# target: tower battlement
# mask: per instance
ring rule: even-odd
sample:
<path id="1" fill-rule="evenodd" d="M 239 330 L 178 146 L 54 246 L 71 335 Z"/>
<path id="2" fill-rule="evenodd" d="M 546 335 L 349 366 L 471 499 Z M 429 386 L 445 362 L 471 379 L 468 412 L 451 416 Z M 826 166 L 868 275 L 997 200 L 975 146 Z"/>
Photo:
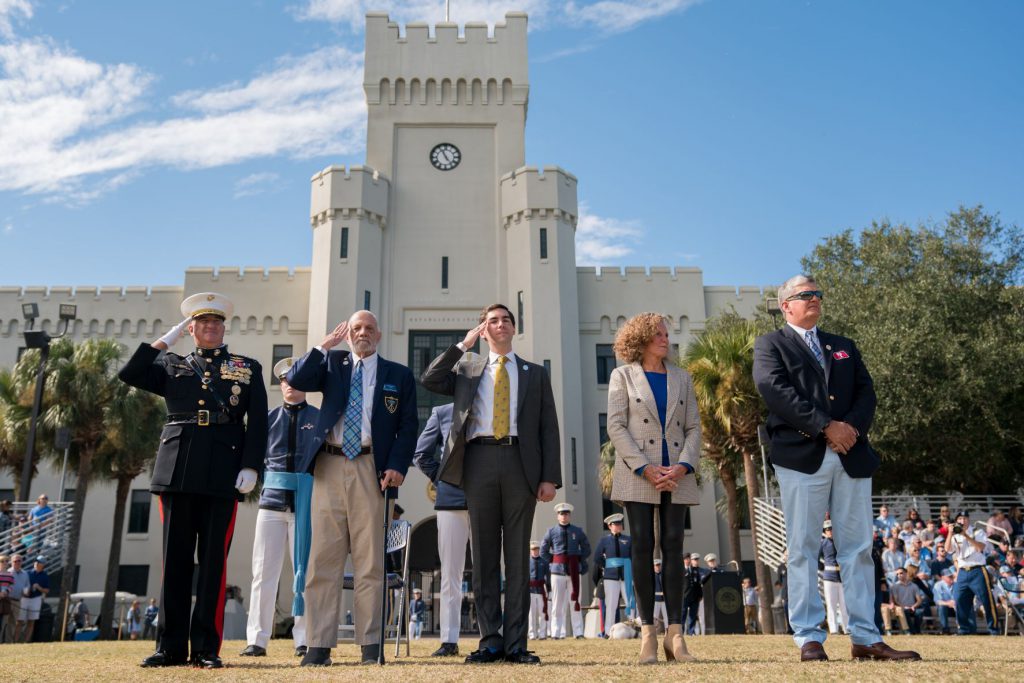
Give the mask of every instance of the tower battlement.
<path id="1" fill-rule="evenodd" d="M 502 176 L 500 182 L 502 203 L 501 210 L 503 221 L 506 225 L 510 222 L 532 217 L 535 213 L 553 211 L 565 214 L 566 220 L 574 226 L 578 217 L 577 194 L 577 177 L 557 166 L 546 166 L 542 169 L 532 166 L 524 166 Z"/>
<path id="2" fill-rule="evenodd" d="M 391 21 L 387 13 L 369 12 L 366 18 L 366 45 L 364 88 L 369 105 L 468 103 L 525 104 L 528 96 L 527 51 L 527 14 L 520 12 L 507 12 L 505 22 L 496 23 L 493 36 L 489 36 L 487 23 L 467 22 L 461 35 L 457 23 L 437 23 L 432 34 L 426 22 L 410 22 L 402 35 L 400 24 Z"/>
<path id="3" fill-rule="evenodd" d="M 367 166 L 354 165 L 349 168 L 343 165 L 331 165 L 311 177 L 311 225 L 315 226 L 322 222 L 331 218 L 338 212 L 353 212 L 360 217 L 365 216 L 382 226 L 386 225 L 389 185 L 389 181 L 377 171 Z"/>

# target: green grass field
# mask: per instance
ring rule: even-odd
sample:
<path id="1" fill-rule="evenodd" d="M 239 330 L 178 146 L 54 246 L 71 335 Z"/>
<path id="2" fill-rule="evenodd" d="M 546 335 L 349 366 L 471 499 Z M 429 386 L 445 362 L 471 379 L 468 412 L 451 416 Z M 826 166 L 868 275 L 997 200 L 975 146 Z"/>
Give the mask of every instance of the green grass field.
<path id="1" fill-rule="evenodd" d="M 886 640 L 895 647 L 917 649 L 926 661 L 915 663 L 852 662 L 849 658 L 849 639 L 838 635 L 825 643 L 832 662 L 800 664 L 793 640 L 784 636 L 707 636 L 687 640 L 699 662 L 641 667 L 635 664 L 639 641 L 541 641 L 530 645 L 543 660 L 542 666 L 485 665 L 469 666 L 454 658 L 441 660 L 429 658 L 438 641 L 425 639 L 412 643 L 411 657 L 395 659 L 393 643 L 387 651 L 388 664 L 383 667 L 357 665 L 357 646 L 345 644 L 334 650 L 334 666 L 329 669 L 300 669 L 288 641 L 271 641 L 268 657 L 255 659 L 237 657 L 246 643 L 230 640 L 223 647 L 224 670 L 206 671 L 187 668 L 142 669 L 137 664 L 154 649 L 149 642 L 62 643 L 0 646 L 0 680 L 6 683 L 13 681 L 77 681 L 81 683 L 100 681 L 274 681 L 343 680 L 403 682 L 408 681 L 501 681 L 580 683 L 629 680 L 677 680 L 742 682 L 854 680 L 863 681 L 1019 681 L 1024 667 L 1024 639 L 1017 637 L 945 637 L 933 636 L 893 637 Z M 464 654 L 476 646 L 466 638 L 459 645 Z"/>

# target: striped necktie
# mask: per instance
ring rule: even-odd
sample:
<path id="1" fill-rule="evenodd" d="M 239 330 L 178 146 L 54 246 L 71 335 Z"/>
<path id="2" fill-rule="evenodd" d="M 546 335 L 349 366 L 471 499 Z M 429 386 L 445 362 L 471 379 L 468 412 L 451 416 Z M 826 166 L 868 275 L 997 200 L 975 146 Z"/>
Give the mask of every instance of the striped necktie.
<path id="1" fill-rule="evenodd" d="M 351 460 L 358 456 L 361 450 L 362 432 L 362 411 L 363 400 L 362 363 L 359 359 L 355 364 L 350 383 L 349 398 L 344 417 L 343 430 L 343 439 L 342 448 L 345 455 Z"/>
<path id="2" fill-rule="evenodd" d="M 493 423 L 492 422 L 493 435 L 494 439 L 502 439 L 509 435 L 510 427 L 510 379 L 505 365 L 508 360 L 506 356 L 498 356 L 498 368 L 495 375 L 494 390 Z"/>
<path id="3" fill-rule="evenodd" d="M 805 341 L 812 352 L 815 358 L 821 367 L 824 368 L 825 364 L 823 354 L 818 344 L 814 332 L 809 330 L 804 333 Z"/>

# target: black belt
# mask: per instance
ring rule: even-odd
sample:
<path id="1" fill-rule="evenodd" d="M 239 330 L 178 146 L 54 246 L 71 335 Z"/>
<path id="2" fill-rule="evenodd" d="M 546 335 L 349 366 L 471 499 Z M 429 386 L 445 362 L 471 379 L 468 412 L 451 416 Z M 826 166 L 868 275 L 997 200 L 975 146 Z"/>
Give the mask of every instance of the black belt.
<path id="1" fill-rule="evenodd" d="M 319 451 L 334 456 L 346 456 L 342 447 L 333 445 L 326 442 L 324 442 Z M 358 454 L 359 455 L 364 455 L 372 453 L 372 446 L 362 446 Z"/>
<path id="2" fill-rule="evenodd" d="M 292 509 L 287 505 L 279 505 L 259 504 L 258 509 L 271 511 L 286 512 L 292 512 Z"/>
<path id="3" fill-rule="evenodd" d="M 517 445 L 519 441 L 518 437 L 510 435 L 502 439 L 497 439 L 487 436 L 476 437 L 468 442 L 476 445 L 497 446 L 510 446 Z"/>
<path id="4" fill-rule="evenodd" d="M 166 415 L 166 425 L 185 424 L 194 424 L 201 426 L 233 424 L 240 424 L 242 420 L 229 414 L 221 412 L 213 412 L 206 410 L 200 410 L 194 413 L 171 413 Z"/>

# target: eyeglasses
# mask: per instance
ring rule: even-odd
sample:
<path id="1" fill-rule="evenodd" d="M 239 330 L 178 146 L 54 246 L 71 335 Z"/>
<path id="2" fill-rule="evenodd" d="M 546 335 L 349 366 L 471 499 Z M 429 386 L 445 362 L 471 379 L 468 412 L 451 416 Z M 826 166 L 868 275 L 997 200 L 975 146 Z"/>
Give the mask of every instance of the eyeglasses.
<path id="1" fill-rule="evenodd" d="M 795 294 L 786 298 L 785 301 L 794 301 L 792 300 L 809 301 L 815 297 L 823 301 L 823 291 L 819 290 L 807 290 Z"/>

